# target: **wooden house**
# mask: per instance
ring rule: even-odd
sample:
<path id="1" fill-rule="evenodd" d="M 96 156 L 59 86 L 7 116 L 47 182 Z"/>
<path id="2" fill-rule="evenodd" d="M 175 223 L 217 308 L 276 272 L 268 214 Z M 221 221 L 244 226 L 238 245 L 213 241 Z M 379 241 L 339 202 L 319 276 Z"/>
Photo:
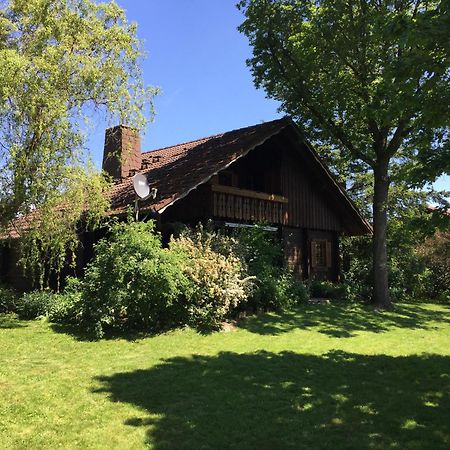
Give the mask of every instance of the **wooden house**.
<path id="1" fill-rule="evenodd" d="M 160 231 L 169 232 L 173 224 L 180 223 L 191 225 L 212 220 L 219 227 L 236 227 L 262 223 L 282 241 L 286 262 L 300 279 L 339 280 L 339 239 L 341 235 L 360 235 L 372 232 L 370 224 L 364 219 L 344 190 L 333 177 L 290 118 L 277 120 L 227 132 L 160 149 L 141 153 L 139 131 L 125 126 L 119 126 L 106 130 L 103 163 L 103 168 L 115 181 L 111 195 L 112 215 L 125 215 L 130 207 L 138 206 L 142 218 L 149 215 L 157 221 Z M 0 282 L 6 282 L 22 290 L 30 289 L 30 282 L 17 267 L 18 254 L 14 246 L 4 246 L 0 251 Z M 151 187 L 156 189 L 156 198 L 138 202 L 133 186 L 133 176 L 138 173 L 145 175 Z M 92 245 L 100 234 L 86 233 L 81 238 L 80 253 L 78 259 L 78 274 L 92 256 Z"/>
<path id="2" fill-rule="evenodd" d="M 156 198 L 138 202 L 141 213 L 150 212 L 156 217 L 162 229 L 170 228 L 170 224 L 180 222 L 191 225 L 212 219 L 218 226 L 233 227 L 264 223 L 282 239 L 286 262 L 300 279 L 312 278 L 339 281 L 339 236 L 344 235 L 360 235 L 372 232 L 370 224 L 364 219 L 349 197 L 321 161 L 318 155 L 306 141 L 290 118 L 277 120 L 227 132 L 156 150 L 141 153 L 138 131 L 122 126 L 106 130 L 103 167 L 116 181 L 112 196 L 112 207 L 115 214 L 124 214 L 127 208 L 137 201 L 131 178 L 137 173 L 145 174 L 152 189 L 156 187 Z"/>

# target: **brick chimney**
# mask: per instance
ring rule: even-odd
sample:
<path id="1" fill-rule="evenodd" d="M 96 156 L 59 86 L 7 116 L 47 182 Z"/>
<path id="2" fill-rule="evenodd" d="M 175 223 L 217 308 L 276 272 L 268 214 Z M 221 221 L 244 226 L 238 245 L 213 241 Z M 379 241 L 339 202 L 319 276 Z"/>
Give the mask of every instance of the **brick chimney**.
<path id="1" fill-rule="evenodd" d="M 121 125 L 107 129 L 105 133 L 105 139 L 103 159 L 102 169 L 111 176 L 115 180 L 120 180 L 130 176 L 135 171 L 141 169 L 141 148 L 139 131 L 130 127 Z"/>

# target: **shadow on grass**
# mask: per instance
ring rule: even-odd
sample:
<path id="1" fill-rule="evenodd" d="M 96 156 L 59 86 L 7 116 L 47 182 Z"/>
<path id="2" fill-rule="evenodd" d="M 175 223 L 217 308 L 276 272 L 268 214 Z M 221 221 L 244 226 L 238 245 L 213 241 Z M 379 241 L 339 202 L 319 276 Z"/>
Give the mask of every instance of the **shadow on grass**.
<path id="1" fill-rule="evenodd" d="M 112 401 L 129 403 L 139 408 L 143 413 L 135 417 L 124 417 L 124 424 L 135 427 L 145 427 L 148 441 L 156 449 L 329 449 L 333 448 L 346 449 L 444 449 L 450 446 L 450 358 L 435 355 L 399 357 L 381 356 L 368 356 L 335 351 L 322 356 L 302 355 L 288 352 L 279 354 L 264 352 L 253 354 L 220 353 L 216 356 L 198 356 L 169 359 L 154 368 L 96 378 L 101 386 L 94 392 L 107 392 Z"/>
<path id="2" fill-rule="evenodd" d="M 334 337 L 353 337 L 357 331 L 368 331 L 378 333 L 388 331 L 395 328 L 428 329 L 435 327 L 431 322 L 445 323 L 450 324 L 450 308 L 444 307 L 445 311 L 433 311 L 418 305 L 406 304 L 396 305 L 394 311 L 381 311 L 367 305 L 338 303 L 326 305 L 303 305 L 294 310 L 277 314 L 273 313 L 244 319 L 239 322 L 239 327 L 246 329 L 251 332 L 260 334 L 277 335 L 297 329 L 314 329 L 319 332 Z"/>
<path id="3" fill-rule="evenodd" d="M 0 329 L 10 329 L 23 328 L 27 326 L 27 325 L 20 321 L 19 320 L 14 314 L 0 314 Z"/>
<path id="4" fill-rule="evenodd" d="M 53 331 L 57 333 L 69 334 L 78 341 L 98 341 L 100 338 L 95 335 L 95 334 L 75 325 L 66 325 L 54 323 L 51 323 L 50 326 Z M 123 332 L 117 331 L 108 333 L 101 339 L 110 340 L 126 340 L 131 342 L 146 338 L 155 336 L 162 333 L 142 332 L 128 330 Z"/>

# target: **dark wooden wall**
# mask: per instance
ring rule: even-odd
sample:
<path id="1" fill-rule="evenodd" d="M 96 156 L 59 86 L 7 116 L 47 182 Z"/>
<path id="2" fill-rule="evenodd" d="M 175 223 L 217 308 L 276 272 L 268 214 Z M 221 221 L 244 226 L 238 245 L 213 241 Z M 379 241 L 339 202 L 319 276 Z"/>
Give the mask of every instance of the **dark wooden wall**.
<path id="1" fill-rule="evenodd" d="M 19 245 L 18 241 L 11 241 L 13 242 L 4 241 L 0 246 L 0 282 L 12 287 L 20 292 L 32 289 L 33 285 L 32 284 L 31 277 L 25 275 L 21 265 L 19 264 L 20 254 L 18 246 Z"/>
<path id="2" fill-rule="evenodd" d="M 331 200 L 327 201 L 326 193 L 322 192 L 321 179 L 315 177 L 308 171 L 308 167 L 300 160 L 299 156 L 295 154 L 294 150 L 287 148 L 282 148 L 282 155 L 281 177 L 282 189 L 282 195 L 288 198 L 287 213 L 285 224 L 292 227 L 296 227 L 325 230 L 342 231 L 342 225 L 337 215 L 333 210 Z"/>

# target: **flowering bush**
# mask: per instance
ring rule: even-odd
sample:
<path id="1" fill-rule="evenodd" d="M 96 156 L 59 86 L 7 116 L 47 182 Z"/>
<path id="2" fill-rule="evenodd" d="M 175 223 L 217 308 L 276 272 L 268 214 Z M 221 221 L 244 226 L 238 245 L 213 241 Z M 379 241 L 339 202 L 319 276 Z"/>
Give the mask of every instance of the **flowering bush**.
<path id="1" fill-rule="evenodd" d="M 170 247 L 171 251 L 184 255 L 182 267 L 182 272 L 189 281 L 189 289 L 185 294 L 185 301 L 188 324 L 200 328 L 218 328 L 221 321 L 225 318 L 240 304 L 246 301 L 251 288 L 252 277 L 247 277 L 243 263 L 232 251 L 233 239 L 221 236 L 218 240 L 216 235 L 206 232 L 201 228 L 190 234 L 187 230 L 179 238 L 171 240 Z M 213 245 L 217 248 L 219 240 L 222 253 L 213 249 Z"/>

